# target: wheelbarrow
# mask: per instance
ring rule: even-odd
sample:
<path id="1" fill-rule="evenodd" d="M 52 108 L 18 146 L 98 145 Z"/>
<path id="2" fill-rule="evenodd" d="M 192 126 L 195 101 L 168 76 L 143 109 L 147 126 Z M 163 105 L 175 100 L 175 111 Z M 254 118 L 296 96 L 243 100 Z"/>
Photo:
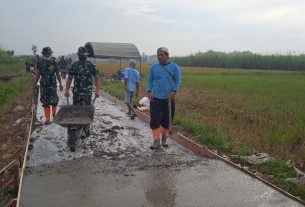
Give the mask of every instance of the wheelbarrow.
<path id="1" fill-rule="evenodd" d="M 67 127 L 68 138 L 67 142 L 68 146 L 73 153 L 75 151 L 76 143 L 79 138 L 85 138 L 86 136 L 90 136 L 89 127 L 92 122 L 93 122 L 94 118 L 94 104 L 96 97 L 95 97 L 91 106 L 89 105 L 69 105 L 69 100 L 67 97 L 67 105 L 63 105 L 58 112 L 53 122 L 63 127 Z"/>

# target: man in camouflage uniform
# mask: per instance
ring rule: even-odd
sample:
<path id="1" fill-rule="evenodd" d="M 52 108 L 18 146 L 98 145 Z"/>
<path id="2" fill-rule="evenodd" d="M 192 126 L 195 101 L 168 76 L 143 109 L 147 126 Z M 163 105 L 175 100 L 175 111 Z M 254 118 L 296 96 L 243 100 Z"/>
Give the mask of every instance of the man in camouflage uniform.
<path id="1" fill-rule="evenodd" d="M 68 67 L 68 62 L 64 56 L 61 56 L 59 59 L 58 64 L 61 74 L 61 75 L 64 80 L 68 71 L 67 69 Z"/>
<path id="2" fill-rule="evenodd" d="M 74 77 L 74 86 L 72 91 L 73 93 L 73 105 L 91 105 L 92 94 L 93 84 L 92 77 L 95 77 L 95 97 L 99 97 L 100 80 L 99 76 L 99 72 L 95 65 L 87 60 L 88 53 L 86 47 L 79 47 L 78 52 L 79 61 L 76 61 L 72 66 L 67 79 L 66 85 L 65 96 L 69 98 L 69 89 Z M 90 135 L 89 128 L 87 128 L 84 130 L 87 137 Z"/>
<path id="3" fill-rule="evenodd" d="M 51 111 L 50 106 L 52 106 L 52 109 L 53 119 L 56 115 L 56 108 L 58 104 L 59 99 L 57 93 L 57 87 L 56 76 L 60 85 L 60 89 L 62 92 L 63 88 L 61 78 L 58 67 L 56 61 L 55 57 L 51 57 L 52 53 L 53 53 L 50 47 L 44 47 L 42 51 L 42 53 L 43 57 L 38 60 L 36 73 L 35 74 L 33 85 L 33 89 L 35 88 L 40 77 L 40 101 L 41 101 L 44 108 L 45 120 L 45 124 L 49 124 L 50 122 L 50 115 Z"/>

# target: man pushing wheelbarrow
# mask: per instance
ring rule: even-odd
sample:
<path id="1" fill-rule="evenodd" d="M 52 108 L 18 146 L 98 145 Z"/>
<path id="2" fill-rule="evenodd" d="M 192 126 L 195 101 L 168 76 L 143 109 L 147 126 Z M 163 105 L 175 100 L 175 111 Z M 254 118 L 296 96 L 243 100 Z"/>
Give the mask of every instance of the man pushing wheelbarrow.
<path id="1" fill-rule="evenodd" d="M 66 84 L 65 96 L 66 96 L 68 101 L 69 95 L 70 97 L 69 90 L 74 77 L 74 86 L 72 90 L 73 94 L 73 105 L 81 107 L 82 106 L 92 106 L 92 102 L 93 76 L 95 79 L 95 98 L 99 97 L 100 80 L 99 76 L 99 72 L 95 65 L 87 60 L 88 54 L 86 47 L 79 47 L 77 55 L 78 55 L 79 61 L 75 62 L 72 66 L 67 79 Z M 71 136 L 77 136 L 77 131 L 82 139 L 90 136 L 90 132 L 89 127 L 90 121 L 83 124 L 79 123 L 75 119 L 76 125 L 70 124 L 68 126 L 68 145 L 73 152 L 75 149 L 75 139 Z M 91 111 L 90 107 L 85 108 L 83 111 L 81 110 L 78 112 L 84 113 L 84 116 Z M 92 115 L 92 114 L 88 117 L 93 119 Z M 77 115 L 82 116 L 82 113 Z"/>

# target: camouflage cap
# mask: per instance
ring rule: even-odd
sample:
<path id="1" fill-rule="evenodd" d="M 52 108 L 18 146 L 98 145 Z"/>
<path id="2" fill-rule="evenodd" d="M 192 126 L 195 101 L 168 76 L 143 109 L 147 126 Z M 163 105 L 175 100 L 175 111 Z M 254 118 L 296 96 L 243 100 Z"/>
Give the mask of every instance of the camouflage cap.
<path id="1" fill-rule="evenodd" d="M 76 54 L 81 55 L 88 55 L 89 54 L 86 47 L 81 46 L 81 47 L 78 48 L 78 53 Z"/>

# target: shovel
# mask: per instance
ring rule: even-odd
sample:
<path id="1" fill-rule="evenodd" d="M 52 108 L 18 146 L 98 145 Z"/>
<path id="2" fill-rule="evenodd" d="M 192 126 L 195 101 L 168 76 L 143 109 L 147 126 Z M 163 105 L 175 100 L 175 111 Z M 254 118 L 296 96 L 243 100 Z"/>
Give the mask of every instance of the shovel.
<path id="1" fill-rule="evenodd" d="M 172 135 L 173 134 L 172 125 L 172 115 L 171 104 L 172 102 L 169 98 L 168 101 L 168 108 L 169 114 L 168 112 L 169 116 L 169 134 Z"/>

